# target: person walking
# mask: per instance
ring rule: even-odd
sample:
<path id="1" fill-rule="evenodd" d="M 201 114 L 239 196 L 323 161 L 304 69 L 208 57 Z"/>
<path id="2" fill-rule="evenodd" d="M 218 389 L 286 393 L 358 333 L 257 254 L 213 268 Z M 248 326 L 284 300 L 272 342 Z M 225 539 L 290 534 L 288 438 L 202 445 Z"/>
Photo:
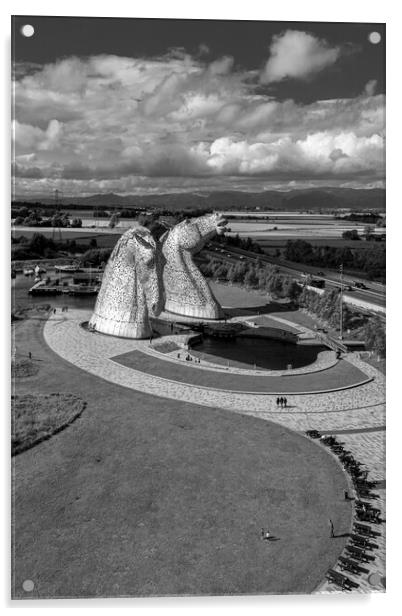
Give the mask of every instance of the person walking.
<path id="1" fill-rule="evenodd" d="M 283 408 L 284 400 L 284 399 L 282 396 L 280 399 L 280 404 L 281 408 Z"/>
<path id="2" fill-rule="evenodd" d="M 334 525 L 332 520 L 330 519 L 329 518 L 330 530 L 330 537 L 333 538 L 335 537 L 334 530 Z"/>
<path id="3" fill-rule="evenodd" d="M 278 396 L 276 402 L 277 407 L 279 407 L 280 403 L 280 399 Z"/>
<path id="4" fill-rule="evenodd" d="M 28 356 L 30 360 L 32 359 L 32 355 L 31 351 L 29 351 Z"/>
<path id="5" fill-rule="evenodd" d="M 284 397 L 284 403 L 285 409 L 287 406 L 287 399 L 288 398 Z"/>

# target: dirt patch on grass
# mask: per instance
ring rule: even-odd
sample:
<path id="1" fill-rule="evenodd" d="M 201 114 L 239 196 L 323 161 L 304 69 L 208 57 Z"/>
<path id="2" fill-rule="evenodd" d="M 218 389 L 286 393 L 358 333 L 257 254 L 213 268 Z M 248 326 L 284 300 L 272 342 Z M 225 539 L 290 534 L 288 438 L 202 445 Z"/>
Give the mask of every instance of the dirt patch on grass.
<path id="1" fill-rule="evenodd" d="M 59 432 L 77 418 L 83 411 L 86 403 L 79 397 L 72 394 L 61 394 L 56 393 L 47 395 L 34 394 L 12 395 L 12 456 L 20 453 Z"/>
<path id="2" fill-rule="evenodd" d="M 19 360 L 12 361 L 11 368 L 11 372 L 12 378 L 20 378 L 29 377 L 37 374 L 39 370 L 39 366 L 29 359 L 21 359 Z"/>

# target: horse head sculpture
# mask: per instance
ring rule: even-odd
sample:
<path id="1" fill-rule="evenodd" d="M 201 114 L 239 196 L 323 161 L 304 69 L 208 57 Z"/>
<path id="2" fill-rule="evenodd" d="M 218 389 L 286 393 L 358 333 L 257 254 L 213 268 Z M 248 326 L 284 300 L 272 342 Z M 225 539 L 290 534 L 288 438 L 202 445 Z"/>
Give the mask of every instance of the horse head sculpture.
<path id="1" fill-rule="evenodd" d="M 162 256 L 158 247 L 150 232 L 144 226 L 127 230 L 118 241 L 112 252 L 104 272 L 101 288 L 98 295 L 94 311 L 89 324 L 94 330 L 104 333 L 122 337 L 135 338 L 143 338 L 151 336 L 150 316 L 157 316 L 163 308 L 163 294 L 161 281 L 162 267 Z"/>
<path id="2" fill-rule="evenodd" d="M 182 315 L 200 318 L 217 319 L 223 316 L 222 309 L 210 289 L 205 279 L 193 261 L 193 254 L 199 252 L 206 242 L 215 235 L 224 233 L 227 222 L 223 217 L 215 213 L 195 218 L 185 220 L 174 227 L 162 237 L 162 252 L 166 261 L 163 271 L 163 281 L 165 297 L 165 310 Z"/>

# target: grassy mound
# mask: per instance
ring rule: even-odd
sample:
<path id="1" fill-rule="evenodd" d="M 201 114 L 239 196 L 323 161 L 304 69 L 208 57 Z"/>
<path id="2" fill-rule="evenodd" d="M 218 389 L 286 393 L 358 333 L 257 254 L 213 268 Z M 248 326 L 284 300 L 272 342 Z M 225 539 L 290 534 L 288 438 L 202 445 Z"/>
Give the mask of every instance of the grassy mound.
<path id="1" fill-rule="evenodd" d="M 85 402 L 80 398 L 72 394 L 63 394 L 54 393 L 43 395 L 36 394 L 12 395 L 12 456 L 20 453 L 60 431 L 68 425 L 81 414 L 85 407 Z"/>

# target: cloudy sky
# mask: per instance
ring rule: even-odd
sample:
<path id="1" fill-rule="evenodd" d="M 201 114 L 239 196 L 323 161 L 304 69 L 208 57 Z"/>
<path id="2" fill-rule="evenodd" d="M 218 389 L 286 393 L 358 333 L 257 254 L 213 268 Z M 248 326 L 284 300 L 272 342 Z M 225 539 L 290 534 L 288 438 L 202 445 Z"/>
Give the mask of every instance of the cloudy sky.
<path id="1" fill-rule="evenodd" d="M 16 17 L 13 26 L 13 86 L 14 195 L 49 196 L 57 188 L 66 196 L 111 192 L 123 194 L 231 189 L 246 190 L 283 189 L 317 186 L 344 186 L 370 188 L 384 185 L 385 78 L 384 74 L 385 32 L 382 24 L 350 24 L 287 22 L 246 22 L 95 19 L 89 18 Z M 36 33 L 28 39 L 21 34 L 22 25 L 33 24 Z"/>

